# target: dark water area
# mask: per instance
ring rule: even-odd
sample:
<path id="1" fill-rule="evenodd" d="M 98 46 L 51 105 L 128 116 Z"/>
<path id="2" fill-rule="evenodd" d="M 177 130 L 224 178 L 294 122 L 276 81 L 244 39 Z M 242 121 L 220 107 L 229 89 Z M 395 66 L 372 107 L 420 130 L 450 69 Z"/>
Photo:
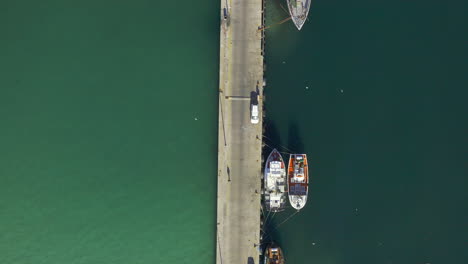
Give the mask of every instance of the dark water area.
<path id="1" fill-rule="evenodd" d="M 438 1 L 313 1 L 308 21 L 299 33 L 290 22 L 270 27 L 266 33 L 267 85 L 265 89 L 267 118 L 266 131 L 268 145 L 279 148 L 284 152 L 304 152 L 308 154 L 311 177 L 308 203 L 301 212 L 293 216 L 294 210 L 275 215 L 269 223 L 269 232 L 266 238 L 277 241 L 285 251 L 286 263 L 369 263 L 468 263 L 468 255 L 465 249 L 468 235 L 467 185 L 468 185 L 467 141 L 468 128 L 466 99 L 468 95 L 466 71 L 467 67 L 466 3 Z M 289 15 L 280 6 L 286 7 L 282 0 L 268 1 L 267 25 L 273 25 Z"/>
<path id="2" fill-rule="evenodd" d="M 197 2 L 195 13 L 192 2 L 184 1 L 176 3 L 156 1 L 47 1 L 0 1 L 0 264 L 52 263 L 215 263 L 216 177 L 217 151 L 217 102 L 219 43 L 219 3 L 210 1 Z"/>

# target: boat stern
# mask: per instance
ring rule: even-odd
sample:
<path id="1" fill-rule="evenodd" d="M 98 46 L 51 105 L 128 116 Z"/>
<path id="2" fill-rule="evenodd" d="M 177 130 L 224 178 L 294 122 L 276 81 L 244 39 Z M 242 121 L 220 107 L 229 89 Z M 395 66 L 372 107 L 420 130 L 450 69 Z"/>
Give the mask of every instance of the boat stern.
<path id="1" fill-rule="evenodd" d="M 293 208 L 297 210 L 300 210 L 305 206 L 306 202 L 306 197 L 302 196 L 299 196 L 293 195 L 291 196 L 290 197 L 290 203 Z"/>

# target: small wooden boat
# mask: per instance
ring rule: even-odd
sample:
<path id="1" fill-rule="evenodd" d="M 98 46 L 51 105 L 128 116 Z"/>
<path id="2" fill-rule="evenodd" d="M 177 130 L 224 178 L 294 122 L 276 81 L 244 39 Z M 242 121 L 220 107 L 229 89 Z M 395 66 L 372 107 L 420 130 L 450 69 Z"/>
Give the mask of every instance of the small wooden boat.
<path id="1" fill-rule="evenodd" d="M 284 264 L 285 262 L 283 253 L 280 247 L 275 245 L 276 244 L 271 244 L 273 245 L 270 245 L 266 248 L 265 253 L 264 264 Z"/>

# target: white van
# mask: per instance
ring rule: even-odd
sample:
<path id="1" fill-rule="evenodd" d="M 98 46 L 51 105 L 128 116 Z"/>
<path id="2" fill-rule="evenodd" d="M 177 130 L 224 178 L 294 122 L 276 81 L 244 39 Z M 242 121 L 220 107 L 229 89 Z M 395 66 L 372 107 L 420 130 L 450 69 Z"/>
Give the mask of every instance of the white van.
<path id="1" fill-rule="evenodd" d="M 258 104 L 251 104 L 251 123 L 253 124 L 257 124 L 259 121 L 259 117 Z"/>

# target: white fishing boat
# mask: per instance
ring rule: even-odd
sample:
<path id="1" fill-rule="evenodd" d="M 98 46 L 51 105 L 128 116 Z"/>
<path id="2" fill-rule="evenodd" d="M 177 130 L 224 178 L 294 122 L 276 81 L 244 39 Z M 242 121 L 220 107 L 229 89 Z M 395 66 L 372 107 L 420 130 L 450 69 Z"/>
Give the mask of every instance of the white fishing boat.
<path id="1" fill-rule="evenodd" d="M 281 211 L 285 208 L 286 200 L 287 200 L 286 195 L 287 190 L 286 189 L 287 184 L 286 171 L 285 164 L 281 155 L 275 148 L 268 157 L 265 165 L 264 176 L 264 198 L 265 206 L 268 211 L 276 212 Z"/>

